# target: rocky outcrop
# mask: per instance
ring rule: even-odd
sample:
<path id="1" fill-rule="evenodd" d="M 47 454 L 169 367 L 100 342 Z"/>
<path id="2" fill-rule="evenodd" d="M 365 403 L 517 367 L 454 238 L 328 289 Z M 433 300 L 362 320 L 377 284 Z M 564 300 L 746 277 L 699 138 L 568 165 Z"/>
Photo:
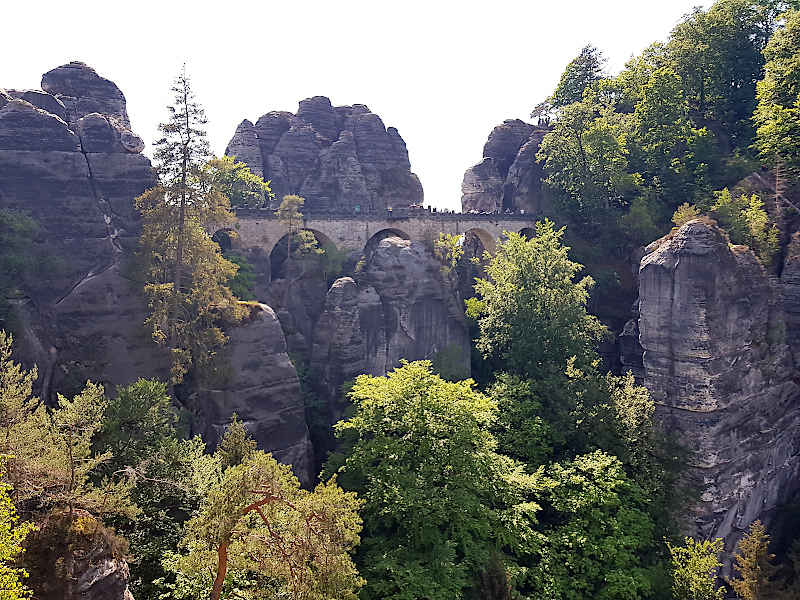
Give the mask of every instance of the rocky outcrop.
<path id="1" fill-rule="evenodd" d="M 383 210 L 389 207 L 405 207 L 423 202 L 423 190 L 417 176 L 411 173 L 406 145 L 395 128 L 386 128 L 380 118 L 363 105 L 333 107 L 328 98 L 317 96 L 300 102 L 297 114 L 285 112 L 271 112 L 262 116 L 255 125 L 245 120 L 238 127 L 226 150 L 226 154 L 248 164 L 252 171 L 271 181 L 271 187 L 278 201 L 286 194 L 298 194 L 306 199 L 305 210 L 352 210 L 358 204 L 362 211 Z"/>
<path id="2" fill-rule="evenodd" d="M 71 63 L 43 75 L 43 91 L 3 91 L 0 97 L 0 207 L 27 211 L 38 223 L 42 232 L 37 244 L 45 252 L 62 260 L 63 266 L 25 284 L 25 298 L 17 301 L 23 334 L 16 342 L 26 366 L 38 365 L 42 398 L 51 403 L 58 392 L 68 394 L 83 388 L 87 379 L 105 384 L 110 392 L 141 377 L 169 381 L 170 351 L 156 347 L 141 328 L 149 312 L 138 285 L 128 275 L 140 227 L 133 199 L 155 183 L 142 139 L 130 130 L 124 97 L 116 86 L 81 63 Z M 305 484 L 311 483 L 310 446 L 297 375 L 287 356 L 282 331 L 270 309 L 264 308 L 249 324 L 231 330 L 228 349 L 232 370 L 231 381 L 196 393 L 189 403 L 198 411 L 198 429 L 213 447 L 234 411 L 244 420 L 260 447 L 273 452 L 278 459 L 292 463 Z"/>
<path id="3" fill-rule="evenodd" d="M 547 198 L 542 187 L 543 165 L 535 159 L 546 130 L 534 126 L 519 120 L 507 120 L 492 131 L 484 147 L 482 161 L 466 171 L 462 185 L 462 210 L 484 212 L 524 211 L 534 213 L 546 210 L 548 206 Z"/>
<path id="4" fill-rule="evenodd" d="M 132 199 L 153 184 L 149 160 L 140 153 L 145 144 L 129 129 L 123 96 L 115 86 L 84 65 L 74 63 L 47 73 L 42 80 L 46 90 L 6 91 L 7 100 L 0 110 L 0 207 L 27 212 L 41 227 L 36 251 L 60 259 L 61 266 L 26 283 L 27 299 L 20 302 L 20 318 L 27 334 L 20 342 L 26 349 L 26 362 L 38 363 L 43 395 L 50 402 L 55 391 L 69 392 L 89 378 L 113 385 L 127 383 L 137 377 L 166 375 L 157 352 L 139 353 L 140 333 L 134 324 L 142 323 L 146 313 L 137 288 L 124 274 L 123 255 L 136 244 L 138 222 Z M 99 114 L 96 109 L 109 110 L 111 114 Z"/>
<path id="5" fill-rule="evenodd" d="M 436 359 L 438 354 L 446 349 L 455 357 L 456 369 L 466 378 L 469 374 L 469 337 L 465 318 L 451 287 L 442 277 L 439 264 L 425 249 L 421 243 L 390 237 L 380 242 L 370 257 L 366 268 L 358 283 L 349 277 L 338 279 L 330 289 L 315 331 L 311 367 L 320 378 L 327 397 L 335 399 L 342 383 L 363 373 L 381 376 L 400 364 L 400 360 Z"/>
<path id="6" fill-rule="evenodd" d="M 218 443 L 231 419 L 232 413 L 236 413 L 260 448 L 273 453 L 277 460 L 291 465 L 303 485 L 312 485 L 315 474 L 312 470 L 312 450 L 308 435 L 299 380 L 296 371 L 289 359 L 280 324 L 273 310 L 267 304 L 252 305 L 250 317 L 246 323 L 229 331 L 230 343 L 223 351 L 231 367 L 233 375 L 230 382 L 215 385 L 213 389 L 200 389 L 187 402 L 199 425 L 195 433 L 201 433 L 208 446 L 213 447 Z"/>
<path id="7" fill-rule="evenodd" d="M 653 245 L 640 264 L 639 337 L 643 351 L 644 382 L 668 431 L 677 434 L 693 452 L 694 479 L 704 494 L 695 511 L 697 529 L 706 538 L 724 537 L 730 549 L 746 527 L 757 518 L 768 521 L 770 511 L 790 496 L 797 484 L 800 465 L 800 445 L 797 435 L 800 424 L 800 390 L 792 379 L 793 367 L 786 336 L 786 323 L 781 286 L 769 278 L 752 252 L 747 247 L 731 245 L 726 234 L 707 218 L 687 222 L 673 235 Z"/>
<path id="8" fill-rule="evenodd" d="M 92 68 L 81 62 L 74 61 L 43 74 L 42 80 L 42 90 L 57 99 L 65 108 L 67 122 L 72 129 L 79 119 L 90 113 L 97 113 L 109 116 L 119 121 L 125 129 L 130 129 L 130 122 L 127 114 L 125 97 L 116 85 L 111 81 L 99 76 Z"/>

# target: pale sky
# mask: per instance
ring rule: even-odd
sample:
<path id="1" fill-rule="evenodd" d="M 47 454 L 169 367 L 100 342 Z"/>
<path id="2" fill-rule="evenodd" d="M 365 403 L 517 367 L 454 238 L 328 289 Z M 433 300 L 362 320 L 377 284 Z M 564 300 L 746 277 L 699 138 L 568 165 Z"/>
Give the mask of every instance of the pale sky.
<path id="1" fill-rule="evenodd" d="M 397 3 L 374 0 L 191 2 L 139 0 L 131 2 L 42 0 L 4 2 L 0 14 L 0 87 L 39 89 L 42 73 L 74 60 L 85 62 L 124 91 L 133 130 L 145 139 L 148 156 L 157 137 L 157 124 L 167 119 L 173 81 L 185 62 L 197 99 L 206 111 L 208 137 L 213 151 L 221 156 L 238 123 L 247 118 L 253 122 L 269 110 L 297 111 L 299 100 L 316 95 L 328 96 L 334 105 L 366 104 L 388 126 L 395 126 L 407 144 L 412 170 L 421 178 L 427 205 L 460 210 L 461 184 L 465 170 L 481 159 L 482 147 L 493 127 L 512 117 L 527 120 L 533 107 L 552 92 L 567 63 L 589 42 L 601 50 L 613 75 L 653 41 L 665 41 L 676 22 L 698 4 L 697 0 L 577 0 L 558 2 L 503 0 L 470 1 L 406 0 Z"/>

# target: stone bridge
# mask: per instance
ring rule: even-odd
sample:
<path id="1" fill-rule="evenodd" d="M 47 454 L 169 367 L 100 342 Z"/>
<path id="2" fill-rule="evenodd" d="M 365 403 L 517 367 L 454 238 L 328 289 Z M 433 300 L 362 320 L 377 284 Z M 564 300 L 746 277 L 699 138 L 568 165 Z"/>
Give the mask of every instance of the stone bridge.
<path id="1" fill-rule="evenodd" d="M 531 234 L 537 220 L 542 219 L 543 215 L 434 212 L 428 209 L 407 209 L 367 212 L 310 212 L 304 215 L 302 228 L 313 232 L 322 245 L 334 244 L 337 248 L 363 252 L 369 245 L 391 235 L 418 241 L 438 241 L 440 233 L 456 235 L 475 233 L 486 251 L 495 253 L 497 241 L 501 238 L 504 231 Z M 286 229 L 280 224 L 274 211 L 266 208 L 254 209 L 239 208 L 235 210 L 238 221 L 238 239 L 233 242 L 235 246 L 243 248 L 260 248 L 268 254 L 286 234 Z"/>

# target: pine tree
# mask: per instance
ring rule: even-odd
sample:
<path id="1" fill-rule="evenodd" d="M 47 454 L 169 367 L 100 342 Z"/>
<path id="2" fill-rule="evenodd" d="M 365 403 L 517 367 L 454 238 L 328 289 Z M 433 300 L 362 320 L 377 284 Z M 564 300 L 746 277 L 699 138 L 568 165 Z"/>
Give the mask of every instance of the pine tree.
<path id="1" fill-rule="evenodd" d="M 203 168 L 210 154 L 203 126 L 206 122 L 203 109 L 196 103 L 184 70 L 174 83 L 175 105 L 169 107 L 171 120 L 158 126 L 164 137 L 157 142 L 156 158 L 159 183 L 137 199 L 137 208 L 142 212 L 143 230 L 140 245 L 140 276 L 152 313 L 146 323 L 156 343 L 168 346 L 172 352 L 172 374 L 174 383 L 179 383 L 192 367 L 200 377 L 207 377 L 216 371 L 215 354 L 228 340 L 221 328 L 225 323 L 241 320 L 245 312 L 227 285 L 236 272 L 236 265 L 224 259 L 207 229 L 232 226 L 235 221 L 229 200 L 215 182 L 211 170 Z"/>
<path id="2" fill-rule="evenodd" d="M 773 580 L 779 568 L 770 563 L 776 556 L 769 553 L 769 538 L 761 521 L 757 520 L 751 525 L 750 529 L 739 543 L 739 552 L 734 555 L 735 560 L 734 569 L 741 577 L 737 579 L 726 578 L 728 583 L 742 600 L 773 600 L 780 596 L 779 587 Z"/>

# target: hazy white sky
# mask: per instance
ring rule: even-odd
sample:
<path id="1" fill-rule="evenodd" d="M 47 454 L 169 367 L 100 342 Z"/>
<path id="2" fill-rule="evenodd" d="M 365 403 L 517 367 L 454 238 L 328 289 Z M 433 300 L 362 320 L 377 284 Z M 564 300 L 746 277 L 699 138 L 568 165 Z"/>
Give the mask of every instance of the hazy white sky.
<path id="1" fill-rule="evenodd" d="M 131 2 L 45 0 L 4 2 L 0 14 L 0 88 L 39 88 L 43 72 L 74 60 L 81 60 L 118 85 L 126 97 L 133 130 L 144 137 L 150 154 L 158 123 L 168 117 L 165 106 L 172 103 L 171 84 L 185 62 L 196 94 L 209 119 L 207 130 L 213 151 L 222 154 L 238 123 L 246 118 L 252 121 L 272 109 L 296 112 L 299 100 L 316 95 L 328 96 L 335 105 L 365 103 L 388 126 L 397 127 L 408 147 L 412 168 L 423 182 L 426 204 L 459 209 L 463 172 L 480 160 L 483 145 L 491 129 L 509 117 L 527 119 L 532 108 L 552 92 L 566 64 L 589 42 L 604 52 L 610 72 L 617 73 L 628 59 L 656 40 L 664 41 L 677 21 L 699 3 L 695 0 L 570 0 L 559 2 L 500 0 L 473 1 L 407 0 L 400 2 L 349 0 L 201 2 L 138 0 Z"/>

